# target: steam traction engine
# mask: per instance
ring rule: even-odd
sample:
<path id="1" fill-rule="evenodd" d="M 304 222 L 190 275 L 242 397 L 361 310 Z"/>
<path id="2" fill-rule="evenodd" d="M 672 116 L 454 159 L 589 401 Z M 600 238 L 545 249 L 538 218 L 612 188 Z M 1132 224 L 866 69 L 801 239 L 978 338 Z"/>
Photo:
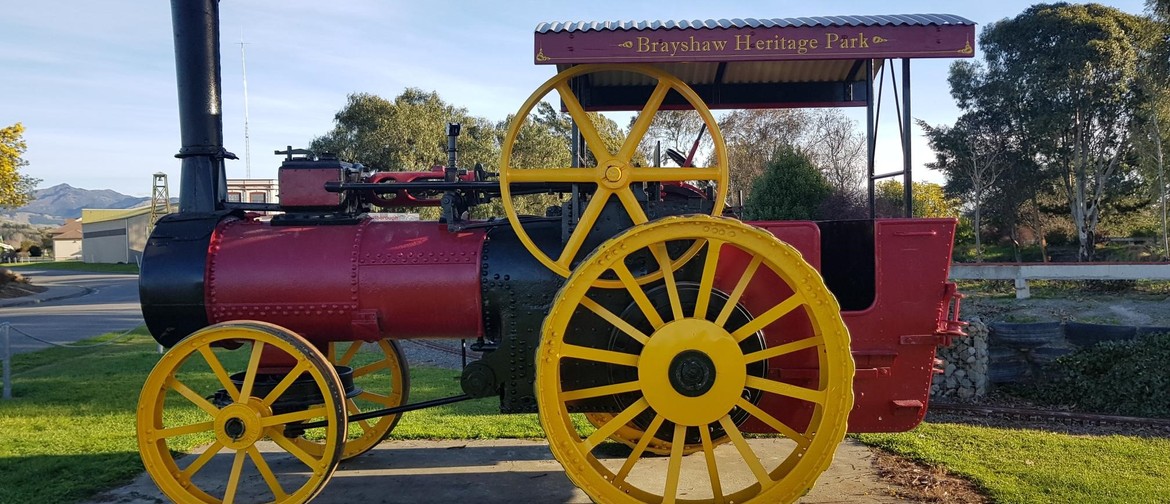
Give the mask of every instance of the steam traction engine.
<path id="1" fill-rule="evenodd" d="M 406 411 L 473 398 L 499 398 L 502 412 L 538 412 L 553 453 L 572 480 L 598 502 L 700 501 L 769 503 L 794 501 L 812 486 L 846 432 L 903 431 L 922 421 L 937 346 L 958 333 L 956 293 L 946 281 L 955 221 L 918 219 L 835 222 L 743 222 L 719 216 L 727 194 L 727 154 L 716 123 L 700 97 L 678 78 L 650 66 L 575 66 L 544 83 L 521 108 L 508 132 L 498 173 L 458 169 L 454 145 L 459 128 L 451 126 L 449 166 L 426 172 L 376 172 L 334 158 L 290 149 L 280 169 L 280 205 L 229 204 L 223 200 L 224 160 L 219 104 L 218 2 L 173 0 L 183 141 L 181 211 L 158 222 L 144 255 L 140 286 L 144 317 L 157 342 L 170 348 L 147 378 L 138 408 L 139 447 L 147 470 L 164 493 L 176 502 L 308 501 L 320 491 L 341 460 L 357 456 L 383 440 Z M 699 112 L 714 141 L 715 165 L 704 167 L 639 167 L 633 162 L 635 147 L 668 95 Z M 462 371 L 462 395 L 419 403 L 408 402 L 409 374 L 397 341 L 410 338 L 467 338 L 484 355 Z M 620 150 L 608 151 L 572 90 L 575 79 L 617 73 L 655 86 Z M 530 111 L 554 90 L 575 122 L 596 165 L 558 168 L 524 166 L 516 147 Z M 440 206 L 439 222 L 395 220 L 373 210 L 393 206 Z M 501 201 L 507 219 L 469 219 L 472 209 L 489 201 Z M 708 481 L 679 481 L 684 468 L 703 467 Z M 627 444 L 628 455 L 598 449 L 609 440 Z M 230 458 L 226 472 L 213 469 L 216 456 Z"/>

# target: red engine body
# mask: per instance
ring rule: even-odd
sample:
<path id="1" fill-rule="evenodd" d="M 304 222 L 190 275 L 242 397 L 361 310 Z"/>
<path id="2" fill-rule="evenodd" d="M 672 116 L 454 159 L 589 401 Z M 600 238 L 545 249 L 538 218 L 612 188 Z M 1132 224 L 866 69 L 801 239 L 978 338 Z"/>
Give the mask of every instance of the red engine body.
<path id="1" fill-rule="evenodd" d="M 824 275 L 843 306 L 842 317 L 850 331 L 852 353 L 856 364 L 854 383 L 854 407 L 849 419 L 849 432 L 880 432 L 909 430 L 921 422 L 926 412 L 937 346 L 950 344 L 950 338 L 962 334 L 958 322 L 958 296 L 953 283 L 947 282 L 955 223 L 954 219 L 880 219 L 873 222 L 872 257 L 863 250 L 851 250 L 859 260 L 873 260 L 872 278 L 856 278 L 850 283 L 848 273 L 826 271 L 827 267 L 844 268 L 842 263 L 824 264 L 820 226 L 810 222 L 754 222 L 798 249 L 809 263 Z M 787 362 L 778 371 L 786 381 L 805 379 L 805 386 L 815 386 L 816 375 L 815 362 Z M 773 297 L 759 292 L 753 299 L 766 300 Z M 865 293 L 872 296 L 872 302 L 862 307 Z M 842 299 L 847 295 L 861 297 L 862 302 Z M 761 406 L 770 411 L 784 411 L 766 404 Z M 781 331 L 764 331 L 768 334 L 785 334 Z M 779 345 L 781 341 L 769 341 L 768 346 Z M 805 377 L 800 376 L 802 367 L 808 370 Z M 789 420 L 802 414 L 794 411 Z"/>
<path id="2" fill-rule="evenodd" d="M 453 233 L 437 222 L 407 222 L 370 219 L 354 225 L 301 225 L 277 226 L 258 220 L 228 219 L 215 228 L 207 258 L 205 300 L 208 319 L 211 323 L 243 319 L 261 320 L 288 327 L 314 342 L 361 340 L 372 341 L 384 338 L 474 338 L 483 335 L 480 288 L 480 254 L 485 233 L 481 230 Z"/>
<path id="3" fill-rule="evenodd" d="M 479 229 L 451 233 L 445 224 L 365 218 L 335 225 L 276 223 L 254 216 L 221 219 L 210 234 L 206 256 L 202 305 L 209 323 L 243 319 L 261 320 L 288 327 L 320 346 L 329 341 L 423 338 L 477 338 L 485 335 L 485 321 L 501 318 L 485 297 L 485 289 L 511 288 L 506 279 L 491 278 L 497 263 L 532 262 L 531 275 L 555 276 L 515 249 L 503 248 L 506 257 L 493 256 L 492 266 L 483 256 L 489 233 Z M 753 222 L 799 250 L 806 261 L 819 271 L 842 304 L 842 317 L 850 330 L 857 371 L 854 379 L 855 404 L 848 423 L 851 432 L 903 431 L 918 425 L 926 411 L 936 347 L 958 333 L 956 293 L 947 279 L 955 221 L 951 219 L 891 219 L 845 223 L 847 229 L 836 229 L 833 223 L 797 222 Z M 812 387 L 818 375 L 815 356 L 797 353 L 769 365 L 771 378 Z M 742 298 L 749 311 L 769 306 L 790 293 L 757 281 Z M 800 333 L 801 318 L 785 317 L 764 330 L 769 347 L 784 343 L 783 334 Z M 760 405 L 796 426 L 811 413 L 810 403 Z M 730 261 L 717 272 L 716 287 L 738 279 L 746 261 Z M 502 234 L 493 240 L 506 244 L 512 235 Z M 748 421 L 747 430 L 763 427 Z M 556 285 L 559 280 L 550 277 L 545 284 Z M 771 395 L 765 401 L 783 401 Z"/>

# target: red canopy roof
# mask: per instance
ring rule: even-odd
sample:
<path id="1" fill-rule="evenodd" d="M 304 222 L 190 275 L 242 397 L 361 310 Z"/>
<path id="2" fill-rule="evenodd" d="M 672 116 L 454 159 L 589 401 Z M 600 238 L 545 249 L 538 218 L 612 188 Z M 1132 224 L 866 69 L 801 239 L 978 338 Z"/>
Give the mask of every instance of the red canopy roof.
<path id="1" fill-rule="evenodd" d="M 535 33 L 534 60 L 537 64 L 557 64 L 558 70 L 581 63 L 646 63 L 666 69 L 696 89 L 711 108 L 864 106 L 866 102 L 865 60 L 875 60 L 875 73 L 888 58 L 944 58 L 971 57 L 974 51 L 975 23 L 962 17 L 941 14 L 916 15 L 842 16 L 804 18 L 621 22 L 541 23 Z M 640 108 L 654 83 L 626 71 L 591 75 L 579 98 L 588 110 L 627 110 Z M 667 101 L 666 107 L 683 105 Z"/>

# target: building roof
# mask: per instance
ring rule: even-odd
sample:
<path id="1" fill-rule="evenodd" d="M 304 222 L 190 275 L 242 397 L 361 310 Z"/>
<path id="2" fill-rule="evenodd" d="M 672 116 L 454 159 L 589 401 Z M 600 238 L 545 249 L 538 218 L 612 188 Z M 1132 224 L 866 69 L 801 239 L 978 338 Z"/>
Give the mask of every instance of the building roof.
<path id="1" fill-rule="evenodd" d="M 959 16 L 947 14 L 903 14 L 901 15 L 858 15 L 759 19 L 753 18 L 740 19 L 672 20 L 641 21 L 567 22 L 550 22 L 540 23 L 536 29 L 536 33 L 586 31 L 598 31 L 680 29 L 749 28 L 796 27 L 808 26 L 815 27 L 837 27 L 848 26 L 852 27 L 895 26 L 937 26 L 954 25 L 975 26 L 974 22 Z"/>
<path id="2" fill-rule="evenodd" d="M 82 217 L 81 219 L 83 224 L 91 224 L 129 218 L 149 213 L 152 208 L 148 205 L 129 209 L 82 209 Z"/>
<path id="3" fill-rule="evenodd" d="M 82 225 L 80 219 L 67 219 L 63 225 L 49 232 L 52 235 L 54 240 L 78 240 L 82 239 Z"/>
<path id="4" fill-rule="evenodd" d="M 668 71 L 695 89 L 710 108 L 763 108 L 837 106 L 866 106 L 867 61 L 874 61 L 873 73 L 880 71 L 885 61 L 896 58 L 954 58 L 973 57 L 975 40 L 975 22 L 951 14 L 903 14 L 897 15 L 747 19 L 575 22 L 540 23 L 535 30 L 534 63 L 556 66 L 558 71 L 580 63 L 645 63 Z M 586 110 L 640 110 L 656 83 L 650 77 L 618 69 L 594 74 L 573 84 L 580 91 L 577 96 Z M 688 108 L 679 97 L 668 98 L 662 108 Z"/>

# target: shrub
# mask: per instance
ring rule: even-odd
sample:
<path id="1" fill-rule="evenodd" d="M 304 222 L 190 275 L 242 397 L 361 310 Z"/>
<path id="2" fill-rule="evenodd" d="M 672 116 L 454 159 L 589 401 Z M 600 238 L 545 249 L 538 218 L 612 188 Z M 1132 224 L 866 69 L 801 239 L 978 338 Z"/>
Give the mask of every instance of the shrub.
<path id="1" fill-rule="evenodd" d="M 1067 231 L 1062 229 L 1054 229 L 1049 231 L 1045 235 L 1045 240 L 1049 246 L 1065 246 L 1073 243 L 1072 239 Z"/>
<path id="2" fill-rule="evenodd" d="M 806 155 L 787 145 L 779 149 L 765 171 L 754 183 L 751 195 L 744 205 L 744 217 L 749 220 L 808 220 L 821 218 L 819 212 L 823 203 L 832 193 L 832 188 Z"/>
<path id="3" fill-rule="evenodd" d="M 1142 225 L 1134 228 L 1130 233 L 1131 237 L 1153 238 L 1161 237 L 1161 232 L 1158 225 Z"/>
<path id="4" fill-rule="evenodd" d="M 834 189 L 828 197 L 822 202 L 818 211 L 818 217 L 827 220 L 869 219 L 869 212 L 865 197 L 859 193 L 843 192 Z"/>
<path id="5" fill-rule="evenodd" d="M 1036 387 L 1021 388 L 1015 392 L 1046 403 L 1073 406 L 1080 410 L 1100 413 L 1150 417 L 1170 418 L 1170 334 L 1153 334 L 1126 341 L 1107 341 L 1062 357 L 1045 367 L 1043 375 Z"/>
<path id="6" fill-rule="evenodd" d="M 972 218 L 965 216 L 961 216 L 958 223 L 954 240 L 956 244 L 969 244 L 973 245 L 975 242 L 975 233 Z M 986 246 L 986 242 L 982 243 Z"/>
<path id="7" fill-rule="evenodd" d="M 1081 290 L 1090 292 L 1107 293 L 1122 293 L 1134 290 L 1137 284 L 1137 280 L 1126 280 L 1084 280 L 1078 281 Z"/>

